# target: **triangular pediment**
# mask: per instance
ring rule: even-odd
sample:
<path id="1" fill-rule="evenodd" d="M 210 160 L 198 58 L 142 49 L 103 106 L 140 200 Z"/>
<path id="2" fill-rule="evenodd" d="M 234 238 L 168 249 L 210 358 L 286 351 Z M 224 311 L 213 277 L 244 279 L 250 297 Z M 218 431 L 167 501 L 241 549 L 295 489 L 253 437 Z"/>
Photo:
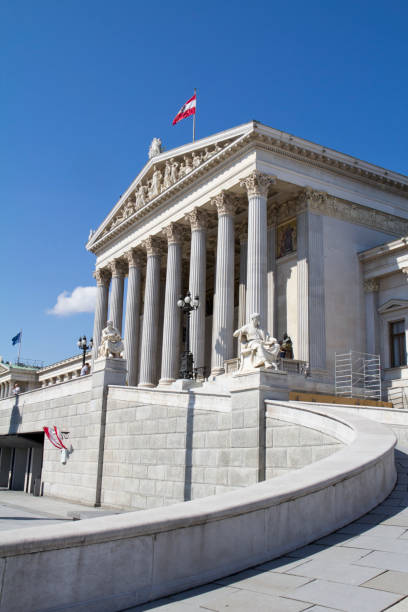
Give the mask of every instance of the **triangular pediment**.
<path id="1" fill-rule="evenodd" d="M 111 234 L 114 235 L 129 225 L 153 207 L 186 186 L 222 160 L 230 153 L 234 151 L 238 142 L 253 131 L 253 122 L 244 125 L 169 151 L 161 152 L 151 158 L 117 203 L 111 212 L 95 232 L 91 232 L 88 240 L 87 249 L 92 251 L 96 244 Z"/>
<path id="2" fill-rule="evenodd" d="M 391 299 L 378 308 L 378 313 L 383 314 L 390 312 L 408 308 L 408 300 L 400 299 Z"/>
<path id="3" fill-rule="evenodd" d="M 8 372 L 10 371 L 10 367 L 8 365 L 1 362 L 0 363 L 0 376 L 6 372 Z"/>

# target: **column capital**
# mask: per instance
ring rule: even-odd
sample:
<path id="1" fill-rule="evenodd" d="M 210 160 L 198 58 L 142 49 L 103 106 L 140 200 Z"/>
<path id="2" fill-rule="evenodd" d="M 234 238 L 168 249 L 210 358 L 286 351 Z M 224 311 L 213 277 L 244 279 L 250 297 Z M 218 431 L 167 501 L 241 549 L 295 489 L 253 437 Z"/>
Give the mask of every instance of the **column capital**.
<path id="1" fill-rule="evenodd" d="M 276 177 L 262 173 L 255 169 L 252 173 L 245 178 L 240 179 L 240 186 L 245 187 L 247 191 L 248 197 L 255 196 L 260 196 L 267 197 L 269 186 L 276 183 Z"/>
<path id="2" fill-rule="evenodd" d="M 124 259 L 128 262 L 129 268 L 132 267 L 139 267 L 141 264 L 141 260 L 140 255 L 136 250 L 132 249 L 130 249 L 130 250 L 124 253 Z"/>
<path id="3" fill-rule="evenodd" d="M 222 189 L 221 193 L 211 199 L 211 203 L 216 207 L 219 217 L 225 215 L 234 215 L 236 208 L 236 198 L 226 191 Z"/>
<path id="4" fill-rule="evenodd" d="M 142 248 L 146 249 L 147 256 L 160 256 L 161 254 L 161 245 L 159 239 L 155 236 L 148 236 L 148 238 L 144 240 L 141 244 Z"/>
<path id="5" fill-rule="evenodd" d="M 328 205 L 332 202 L 333 198 L 326 193 L 328 192 L 314 190 L 310 187 L 306 187 L 298 194 L 297 201 L 299 208 L 298 212 L 302 212 L 307 209 L 310 209 L 311 211 L 324 213 L 327 209 Z"/>
<path id="6" fill-rule="evenodd" d="M 120 278 L 125 276 L 127 271 L 126 264 L 126 262 L 122 259 L 118 258 L 109 263 L 108 266 L 110 269 L 112 274 L 112 278 L 118 277 Z"/>
<path id="7" fill-rule="evenodd" d="M 94 278 L 96 279 L 98 287 L 99 286 L 108 285 L 109 281 L 110 281 L 111 275 L 110 269 L 106 268 L 97 268 L 93 274 Z"/>
<path id="8" fill-rule="evenodd" d="M 167 239 L 168 244 L 172 244 L 179 243 L 182 241 L 183 230 L 180 226 L 173 222 L 172 222 L 167 226 L 165 227 L 163 231 Z"/>
<path id="9" fill-rule="evenodd" d="M 207 228 L 208 223 L 208 219 L 207 214 L 203 211 L 196 207 L 189 213 L 187 215 L 189 221 L 191 226 L 191 231 L 204 230 Z"/>
<path id="10" fill-rule="evenodd" d="M 375 292 L 379 290 L 379 280 L 377 279 L 370 279 L 365 281 L 364 282 L 364 292 L 366 293 L 370 293 Z"/>

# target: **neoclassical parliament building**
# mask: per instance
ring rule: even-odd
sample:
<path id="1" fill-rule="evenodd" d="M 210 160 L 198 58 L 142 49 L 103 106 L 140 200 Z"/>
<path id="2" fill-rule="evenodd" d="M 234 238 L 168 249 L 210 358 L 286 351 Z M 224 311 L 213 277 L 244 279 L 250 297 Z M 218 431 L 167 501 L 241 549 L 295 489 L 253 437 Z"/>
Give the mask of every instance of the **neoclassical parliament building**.
<path id="1" fill-rule="evenodd" d="M 336 448 L 292 452 L 295 459 L 283 459 L 272 430 L 276 422 L 267 418 L 263 401 L 333 398 L 338 380 L 335 356 L 358 354 L 379 356 L 382 398 L 390 409 L 408 408 L 408 178 L 402 175 L 253 121 L 166 152 L 158 139 L 152 143 L 147 162 L 96 231 L 91 231 L 86 248 L 96 256 L 95 276 L 97 288 L 90 375 L 80 377 L 81 358 L 73 358 L 36 370 L 0 363 L 0 485 L 98 505 L 141 509 L 230 491 L 279 475 L 312 459 Z M 287 333 L 292 341 L 292 358 L 280 360 L 278 372 L 261 368 L 244 376 L 240 369 L 240 346 L 233 332 L 246 324 L 254 312 L 259 314 L 261 329 L 280 341 Z M 198 308 L 191 313 L 189 335 L 197 381 L 180 381 L 180 355 L 185 349 L 186 319 L 177 302 L 189 292 L 198 300 Z M 123 358 L 102 358 L 98 351 L 108 319 L 123 337 Z M 65 464 L 43 434 L 43 426 L 58 427 L 69 449 Z M 13 382 L 18 381 L 22 392 L 16 399 L 12 396 Z"/>
<path id="2" fill-rule="evenodd" d="M 406 365 L 406 341 L 408 334 L 408 181 L 406 177 L 252 121 L 243 125 L 170 151 L 156 151 L 88 242 L 87 249 L 96 254 L 96 277 L 98 292 L 94 331 L 96 347 L 108 315 L 124 336 L 129 386 L 149 387 L 171 384 L 178 378 L 183 337 L 181 315 L 176 301 L 188 291 L 199 297 L 199 309 L 191 315 L 191 347 L 197 371 L 207 378 L 224 374 L 239 354 L 232 332 L 247 321 L 250 313 L 260 313 L 261 327 L 280 340 L 287 331 L 293 342 L 294 359 L 305 364 L 310 378 L 333 384 L 335 354 L 356 351 L 381 355 L 382 366 L 388 381 L 404 377 L 401 368 Z M 124 289 L 127 276 L 127 297 L 124 303 Z"/>

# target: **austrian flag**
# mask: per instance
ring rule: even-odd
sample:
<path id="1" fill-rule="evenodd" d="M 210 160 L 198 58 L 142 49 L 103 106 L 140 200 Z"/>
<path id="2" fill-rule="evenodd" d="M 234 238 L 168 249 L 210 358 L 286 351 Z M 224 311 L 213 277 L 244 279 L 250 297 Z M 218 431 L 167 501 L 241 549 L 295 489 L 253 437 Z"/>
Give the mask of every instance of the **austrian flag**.
<path id="1" fill-rule="evenodd" d="M 173 121 L 173 125 L 174 125 L 181 120 L 190 116 L 196 113 L 196 92 L 181 108 L 175 117 Z"/>

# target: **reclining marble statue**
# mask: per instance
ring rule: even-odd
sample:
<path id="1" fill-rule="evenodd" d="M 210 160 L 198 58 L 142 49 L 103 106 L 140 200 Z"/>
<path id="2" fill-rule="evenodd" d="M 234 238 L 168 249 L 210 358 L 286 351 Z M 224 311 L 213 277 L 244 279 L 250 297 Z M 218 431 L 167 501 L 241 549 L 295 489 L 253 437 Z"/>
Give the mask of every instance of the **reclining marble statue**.
<path id="1" fill-rule="evenodd" d="M 102 331 L 101 338 L 101 342 L 98 353 L 98 357 L 113 357 L 120 358 L 123 356 L 124 346 L 121 336 L 118 330 L 113 325 L 113 321 L 107 321 L 107 326 Z"/>
<path id="2" fill-rule="evenodd" d="M 280 350 L 280 346 L 277 340 L 266 332 L 260 327 L 260 316 L 257 312 L 250 315 L 250 322 L 235 331 L 233 335 L 238 338 L 240 345 L 240 372 L 261 367 L 272 368 L 276 371 L 278 371 L 277 360 Z"/>

